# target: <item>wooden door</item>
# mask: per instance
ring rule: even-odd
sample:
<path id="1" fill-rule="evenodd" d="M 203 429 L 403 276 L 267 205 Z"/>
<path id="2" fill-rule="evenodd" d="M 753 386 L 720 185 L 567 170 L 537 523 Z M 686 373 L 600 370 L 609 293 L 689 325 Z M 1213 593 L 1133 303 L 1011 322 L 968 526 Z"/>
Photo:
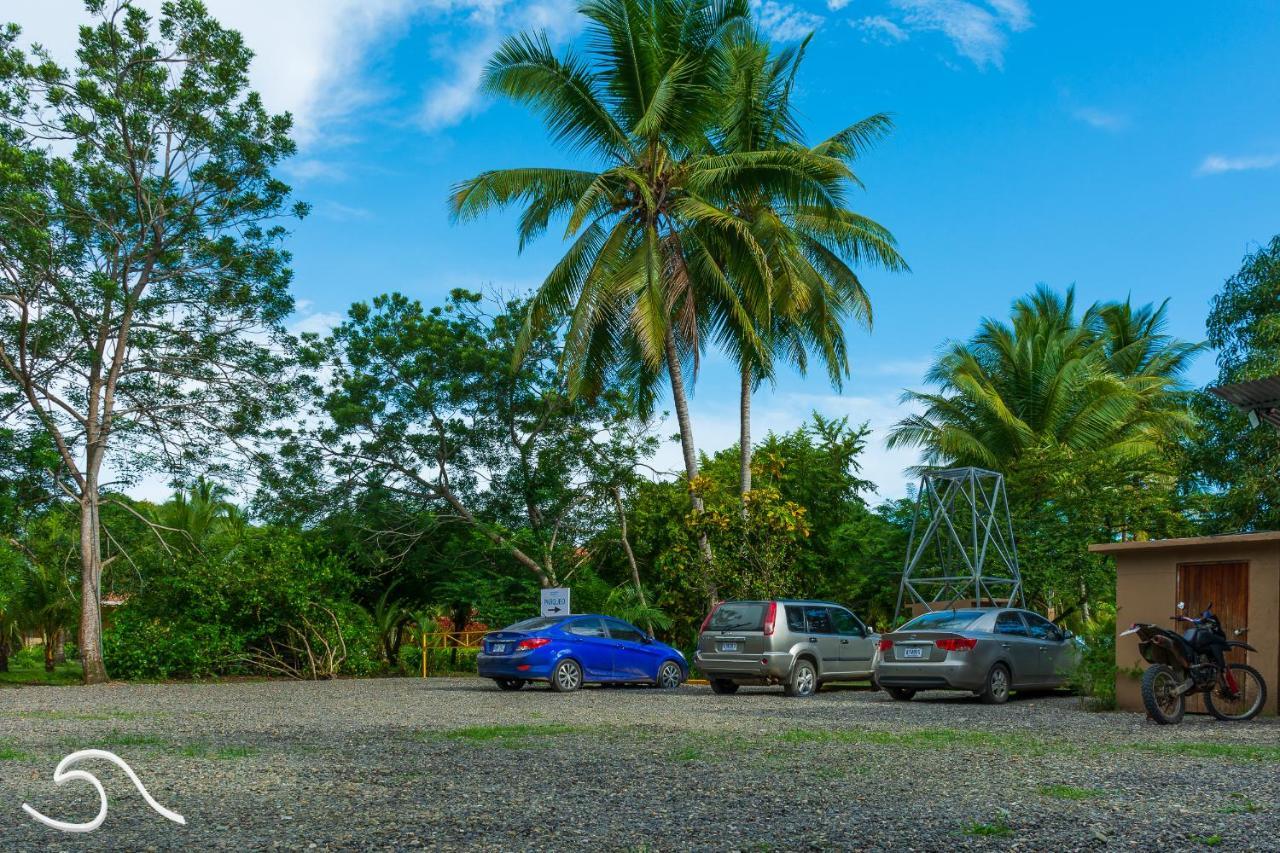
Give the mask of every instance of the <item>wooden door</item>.
<path id="1" fill-rule="evenodd" d="M 1197 617 L 1211 604 L 1229 639 L 1248 639 L 1235 637 L 1234 630 L 1247 627 L 1249 562 L 1239 561 L 1216 563 L 1178 564 L 1176 601 L 1186 602 L 1185 615 Z M 1233 648 L 1226 657 L 1228 662 L 1246 663 L 1246 651 Z M 1196 695 L 1188 701 L 1188 711 L 1200 713 L 1205 712 L 1202 699 Z"/>

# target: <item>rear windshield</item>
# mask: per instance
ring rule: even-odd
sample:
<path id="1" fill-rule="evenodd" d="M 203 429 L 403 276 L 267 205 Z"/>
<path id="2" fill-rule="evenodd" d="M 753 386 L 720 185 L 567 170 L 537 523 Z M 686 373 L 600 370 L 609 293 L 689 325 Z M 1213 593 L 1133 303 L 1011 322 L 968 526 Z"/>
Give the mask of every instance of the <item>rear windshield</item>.
<path id="1" fill-rule="evenodd" d="M 924 614 L 912 620 L 901 627 L 898 631 L 921 630 L 959 630 L 967 627 L 983 615 L 983 611 L 975 610 L 950 610 L 946 611 L 938 611 Z"/>
<path id="2" fill-rule="evenodd" d="M 503 629 L 505 631 L 514 631 L 527 632 L 540 630 L 551 626 L 563 621 L 563 617 L 534 617 L 510 625 Z"/>
<path id="3" fill-rule="evenodd" d="M 712 615 L 707 627 L 707 631 L 724 631 L 735 630 L 754 631 L 763 630 L 766 604 L 759 602 L 729 602 L 719 606 Z"/>

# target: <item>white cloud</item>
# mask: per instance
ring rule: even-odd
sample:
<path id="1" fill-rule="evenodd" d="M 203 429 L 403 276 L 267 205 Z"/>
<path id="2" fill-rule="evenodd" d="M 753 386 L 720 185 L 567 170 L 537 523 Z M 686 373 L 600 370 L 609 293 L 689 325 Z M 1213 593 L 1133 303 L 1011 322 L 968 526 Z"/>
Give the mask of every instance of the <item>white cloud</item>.
<path id="1" fill-rule="evenodd" d="M 295 335 L 300 335 L 306 333 L 312 333 L 322 336 L 326 335 L 346 319 L 344 315 L 334 312 L 317 312 L 308 314 L 295 320 L 289 327 L 289 332 Z M 302 300 L 297 304 L 300 311 L 307 310 L 302 307 Z"/>
<path id="2" fill-rule="evenodd" d="M 863 31 L 869 36 L 886 43 L 895 43 L 907 40 L 909 36 L 902 28 L 883 15 L 864 17 L 851 23 L 854 27 Z"/>
<path id="3" fill-rule="evenodd" d="M 291 179 L 302 182 L 306 182 L 323 180 L 338 181 L 343 180 L 347 177 L 345 169 L 333 162 L 312 158 L 295 158 L 283 164 L 282 169 Z"/>
<path id="4" fill-rule="evenodd" d="M 990 65 L 1001 69 L 1009 33 L 1026 30 L 1032 25 L 1030 9 L 1025 0 L 986 0 L 986 5 L 968 0 L 891 0 L 891 4 L 901 13 L 900 28 L 904 31 L 939 31 L 949 38 L 959 54 L 969 59 L 980 68 Z"/>
<path id="5" fill-rule="evenodd" d="M 365 208 L 348 205 L 332 200 L 326 200 L 319 203 L 316 207 L 316 212 L 322 217 L 340 222 L 347 222 L 359 220 L 367 220 L 373 218 L 373 213 Z"/>
<path id="6" fill-rule="evenodd" d="M 1119 113 L 1107 111 L 1092 107 L 1083 107 L 1072 110 L 1072 116 L 1090 126 L 1101 130 L 1114 131 L 1122 130 L 1128 126 L 1129 120 L 1127 116 Z"/>
<path id="7" fill-rule="evenodd" d="M 242 33 L 255 58 L 251 67 L 251 82 L 272 111 L 290 111 L 295 118 L 296 138 L 304 146 L 321 141 L 321 126 L 329 138 L 334 125 L 379 98 L 378 87 L 363 73 L 366 55 L 377 45 L 386 44 L 414 13 L 426 9 L 489 5 L 493 0 L 458 2 L 441 0 L 297 0 L 205 0 L 212 15 L 223 24 Z M 72 63 L 77 42 L 76 24 L 85 21 L 82 0 L 46 0 L 38 3 L 6 4 L 4 17 L 21 25 L 28 40 L 42 42 L 61 63 Z M 155 14 L 161 0 L 138 0 L 137 4 Z"/>
<path id="8" fill-rule="evenodd" d="M 1232 157 L 1214 154 L 1207 156 L 1197 170 L 1197 174 L 1204 175 L 1219 174 L 1227 172 L 1270 169 L 1280 166 L 1280 154 L 1241 156 Z"/>
<path id="9" fill-rule="evenodd" d="M 827 0 L 827 6 L 830 11 L 839 11 L 847 7 L 852 0 Z"/>
<path id="10" fill-rule="evenodd" d="M 774 0 L 751 0 L 751 9 L 760 28 L 773 40 L 781 42 L 797 41 L 806 37 L 820 26 L 824 20 L 822 16 L 797 8 L 791 4 Z M 840 5 L 830 7 L 836 9 L 846 4 L 840 0 L 836 0 Z"/>
<path id="11" fill-rule="evenodd" d="M 486 63 L 504 37 L 513 31 L 544 30 L 553 44 L 563 44 L 581 29 L 583 18 L 578 14 L 574 0 L 539 0 L 535 2 L 507 4 L 504 0 L 496 0 L 472 14 L 465 29 L 437 42 L 431 53 L 448 69 L 448 73 L 428 89 L 420 114 L 420 122 L 426 130 L 437 130 L 454 125 L 463 119 L 480 111 L 484 105 L 478 89 Z"/>

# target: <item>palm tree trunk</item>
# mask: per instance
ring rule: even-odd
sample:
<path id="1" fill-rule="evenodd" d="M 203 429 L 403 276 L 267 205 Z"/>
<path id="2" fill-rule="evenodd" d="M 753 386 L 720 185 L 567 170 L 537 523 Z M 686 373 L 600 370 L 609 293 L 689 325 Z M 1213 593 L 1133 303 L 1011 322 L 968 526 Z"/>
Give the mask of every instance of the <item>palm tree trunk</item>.
<path id="1" fill-rule="evenodd" d="M 745 498 L 752 488 L 751 462 L 752 458 L 751 427 L 751 369 L 749 364 L 744 363 L 741 370 L 740 405 L 740 492 L 742 496 L 742 513 L 745 519 L 747 512 Z"/>
<path id="2" fill-rule="evenodd" d="M 691 505 L 694 510 L 700 511 L 705 507 L 702 498 L 696 493 L 694 485 L 698 472 L 695 447 L 688 407 L 687 398 L 673 333 L 668 329 L 665 339 L 666 358 L 674 406 L 677 417 Z M 713 556 L 710 545 L 705 534 L 699 533 L 698 545 L 703 559 L 708 597 L 713 604 L 716 600 L 717 590 L 711 575 Z"/>

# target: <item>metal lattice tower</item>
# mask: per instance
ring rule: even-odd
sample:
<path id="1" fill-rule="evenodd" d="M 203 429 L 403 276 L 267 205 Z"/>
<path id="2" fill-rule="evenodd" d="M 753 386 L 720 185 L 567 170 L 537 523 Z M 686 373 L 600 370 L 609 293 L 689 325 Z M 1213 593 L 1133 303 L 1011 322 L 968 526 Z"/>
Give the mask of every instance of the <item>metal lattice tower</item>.
<path id="1" fill-rule="evenodd" d="M 918 603 L 930 610 L 948 608 L 958 604 L 970 606 L 999 602 L 1020 603 L 1023 599 L 1020 569 L 1002 473 L 971 467 L 925 471 L 920 484 L 895 615 L 895 620 L 909 596 L 908 607 Z"/>

